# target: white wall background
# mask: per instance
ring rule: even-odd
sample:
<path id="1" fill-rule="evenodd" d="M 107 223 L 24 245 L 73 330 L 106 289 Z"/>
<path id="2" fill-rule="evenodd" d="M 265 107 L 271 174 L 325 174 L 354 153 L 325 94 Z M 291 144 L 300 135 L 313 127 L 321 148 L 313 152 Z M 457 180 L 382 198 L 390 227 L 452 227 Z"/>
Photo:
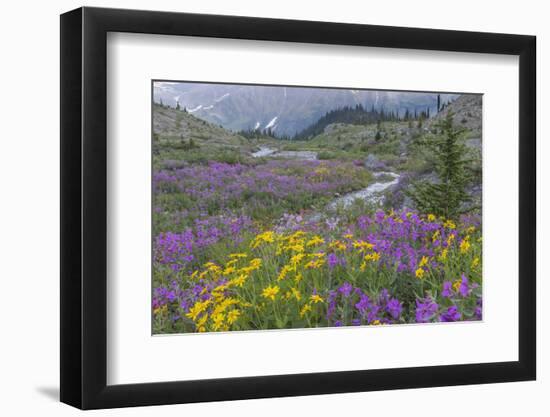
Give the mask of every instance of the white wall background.
<path id="1" fill-rule="evenodd" d="M 79 1 L 61 0 L 54 2 L 7 2 L 3 5 L 0 26 L 1 59 L 0 68 L 3 84 L 0 90 L 0 183 L 2 194 L 0 209 L 0 274 L 1 281 L 0 320 L 2 339 L 0 346 L 0 409 L 4 415 L 75 415 L 78 411 L 57 402 L 58 390 L 59 232 L 59 14 L 82 5 Z M 550 179 L 550 166 L 542 164 L 550 155 L 550 146 L 541 139 L 550 132 L 542 120 L 550 94 L 549 85 L 542 75 L 548 72 L 550 31 L 544 2 L 535 0 L 486 2 L 463 0 L 459 2 L 393 0 L 389 2 L 360 2 L 349 0 L 334 2 L 279 0 L 267 3 L 251 0 L 203 0 L 197 3 L 172 0 L 149 0 L 98 1 L 88 0 L 85 5 L 206 13 L 242 15 L 436 28 L 533 34 L 538 36 L 538 171 L 539 298 L 538 335 L 539 362 L 537 382 L 336 395 L 101 411 L 93 415 L 124 415 L 133 416 L 198 414 L 202 416 L 253 416 L 305 415 L 332 416 L 336 414 L 429 416 L 500 415 L 542 415 L 550 409 L 546 394 L 550 389 L 550 367 L 547 357 L 550 341 L 550 311 L 543 306 L 544 297 L 550 290 L 548 279 L 550 268 L 544 257 L 550 249 L 550 221 L 540 213 L 550 210 L 550 190 L 545 185 Z"/>

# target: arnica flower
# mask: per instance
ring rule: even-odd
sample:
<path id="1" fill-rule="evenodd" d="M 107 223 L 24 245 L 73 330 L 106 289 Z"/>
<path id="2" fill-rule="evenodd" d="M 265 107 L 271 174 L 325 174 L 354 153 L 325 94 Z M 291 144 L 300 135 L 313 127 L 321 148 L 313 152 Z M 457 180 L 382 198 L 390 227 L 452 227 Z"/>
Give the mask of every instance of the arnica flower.
<path id="1" fill-rule="evenodd" d="M 370 261 L 375 262 L 379 260 L 380 259 L 380 255 L 378 252 L 374 252 L 368 254 L 364 257 L 365 261 Z"/>
<path id="2" fill-rule="evenodd" d="M 451 220 L 447 220 L 444 224 L 443 226 L 450 229 L 456 229 L 456 224 Z"/>
<path id="3" fill-rule="evenodd" d="M 424 277 L 425 272 L 423 268 L 421 267 L 415 271 L 415 274 L 416 278 L 421 279 Z"/>
<path id="4" fill-rule="evenodd" d="M 428 214 L 427 218 L 429 222 L 432 222 L 436 220 L 436 216 L 433 214 Z"/>
<path id="5" fill-rule="evenodd" d="M 468 251 L 471 245 L 469 242 L 468 238 L 466 238 L 462 240 L 459 246 L 460 248 L 460 252 L 463 253 L 469 252 Z"/>
<path id="6" fill-rule="evenodd" d="M 421 259 L 420 264 L 419 262 L 419 267 L 422 267 L 428 264 L 428 257 L 424 256 Z"/>
<path id="7" fill-rule="evenodd" d="M 438 310 L 438 304 L 433 301 L 433 300 L 429 298 L 423 301 L 416 299 L 416 323 L 425 323 L 430 321 L 434 317 Z"/>
<path id="8" fill-rule="evenodd" d="M 440 316 L 440 321 L 445 322 L 452 322 L 457 321 L 461 319 L 461 314 L 458 310 L 458 306 L 452 305 L 442 314 Z"/>
<path id="9" fill-rule="evenodd" d="M 312 294 L 310 298 L 311 302 L 315 304 L 318 303 L 322 302 L 324 301 L 322 297 L 321 297 L 317 294 Z"/>
<path id="10" fill-rule="evenodd" d="M 300 313 L 300 317 L 302 317 L 308 312 L 312 310 L 311 305 L 309 304 L 305 304 L 301 310 Z"/>
<path id="11" fill-rule="evenodd" d="M 264 297 L 273 300 L 271 301 L 275 300 L 276 295 L 279 293 L 280 288 L 277 286 L 268 286 L 263 290 L 262 295 Z"/>
<path id="12" fill-rule="evenodd" d="M 227 313 L 227 322 L 230 324 L 234 324 L 240 315 L 241 314 L 240 310 L 234 309 Z"/>
<path id="13" fill-rule="evenodd" d="M 317 235 L 314 235 L 306 244 L 306 246 L 314 246 L 321 245 L 325 243 L 324 239 Z"/>

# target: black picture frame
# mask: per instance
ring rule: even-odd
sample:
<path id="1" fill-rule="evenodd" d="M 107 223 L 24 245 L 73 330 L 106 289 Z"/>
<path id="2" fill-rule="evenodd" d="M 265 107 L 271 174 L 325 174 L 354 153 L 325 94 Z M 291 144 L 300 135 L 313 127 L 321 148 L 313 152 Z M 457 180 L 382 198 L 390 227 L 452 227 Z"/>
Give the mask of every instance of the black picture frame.
<path id="1" fill-rule="evenodd" d="M 61 339 L 61 401 L 82 409 L 90 409 L 335 393 L 533 380 L 536 376 L 536 80 L 536 38 L 532 36 L 273 19 L 96 8 L 85 7 L 63 14 L 61 18 Z M 120 32 L 328 44 L 514 55 L 519 56 L 519 295 L 519 361 L 507 362 L 264 376 L 107 386 L 107 145 L 106 132 L 107 122 L 106 99 L 107 95 L 106 50 L 107 32 Z"/>

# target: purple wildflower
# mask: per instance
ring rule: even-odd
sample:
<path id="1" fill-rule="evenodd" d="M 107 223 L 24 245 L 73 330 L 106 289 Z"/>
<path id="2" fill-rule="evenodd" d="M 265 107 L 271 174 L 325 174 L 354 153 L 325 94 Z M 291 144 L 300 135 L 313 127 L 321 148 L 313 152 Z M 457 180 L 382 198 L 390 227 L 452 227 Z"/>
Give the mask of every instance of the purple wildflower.
<path id="1" fill-rule="evenodd" d="M 468 280 L 466 276 L 463 273 L 462 275 L 462 279 L 461 283 L 459 287 L 459 291 L 460 293 L 463 297 L 467 297 L 469 292 Z"/>
<path id="2" fill-rule="evenodd" d="M 401 313 L 402 309 L 402 304 L 399 300 L 395 298 L 391 298 L 388 302 L 386 306 L 386 310 L 393 318 L 394 319 L 398 319 Z"/>
<path id="3" fill-rule="evenodd" d="M 433 300 L 429 298 L 423 301 L 416 299 L 416 323 L 424 323 L 428 322 L 433 318 L 436 313 L 438 309 L 438 304 Z"/>
<path id="4" fill-rule="evenodd" d="M 448 281 L 445 281 L 443 284 L 443 289 L 441 295 L 448 298 L 452 296 L 453 293 L 452 282 Z"/>
<path id="5" fill-rule="evenodd" d="M 452 305 L 442 314 L 440 316 L 440 321 L 445 322 L 452 322 L 460 320 L 462 316 L 460 312 L 458 311 L 458 307 L 454 305 Z"/>

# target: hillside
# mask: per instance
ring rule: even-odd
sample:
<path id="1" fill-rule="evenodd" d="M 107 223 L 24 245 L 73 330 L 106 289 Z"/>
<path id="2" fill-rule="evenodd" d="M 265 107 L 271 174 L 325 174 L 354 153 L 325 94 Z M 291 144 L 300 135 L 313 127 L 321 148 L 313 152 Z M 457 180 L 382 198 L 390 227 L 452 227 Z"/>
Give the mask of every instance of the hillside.
<path id="1" fill-rule="evenodd" d="M 226 146 L 233 147 L 240 146 L 249 142 L 245 138 L 218 126 L 200 119 L 182 110 L 177 110 L 171 107 L 161 106 L 155 103 L 153 107 L 153 131 L 161 141 L 192 141 L 199 146 L 207 141 L 209 146 Z"/>
<path id="2" fill-rule="evenodd" d="M 233 85 L 229 84 L 156 82 L 154 86 L 154 97 L 156 102 L 162 102 L 174 107 L 177 102 L 191 114 L 227 129 L 237 131 L 252 129 L 266 129 L 270 128 L 278 134 L 292 136 L 319 120 L 326 112 L 343 107 L 360 105 L 369 110 L 373 105 L 377 110 L 398 111 L 402 115 L 407 109 L 412 112 L 416 110 L 422 111 L 428 108 L 435 112 L 437 100 L 437 93 L 361 90 L 345 89 L 247 85 Z M 450 94 L 441 94 L 441 98 L 445 101 L 453 100 L 456 95 Z"/>
<path id="3" fill-rule="evenodd" d="M 428 124 L 430 126 L 445 118 L 450 110 L 454 113 L 453 119 L 455 124 L 470 130 L 469 138 L 481 138 L 482 132 L 482 94 L 477 95 L 470 94 L 460 96 L 432 118 L 430 120 Z"/>
<path id="4" fill-rule="evenodd" d="M 221 127 L 200 119 L 185 111 L 166 106 L 162 106 L 155 103 L 153 107 L 153 163 L 156 167 L 162 161 L 173 161 L 173 166 L 178 166 L 186 162 L 205 162 L 209 160 L 227 161 L 231 163 L 244 161 L 253 150 L 257 149 L 257 141 L 247 139 Z"/>

